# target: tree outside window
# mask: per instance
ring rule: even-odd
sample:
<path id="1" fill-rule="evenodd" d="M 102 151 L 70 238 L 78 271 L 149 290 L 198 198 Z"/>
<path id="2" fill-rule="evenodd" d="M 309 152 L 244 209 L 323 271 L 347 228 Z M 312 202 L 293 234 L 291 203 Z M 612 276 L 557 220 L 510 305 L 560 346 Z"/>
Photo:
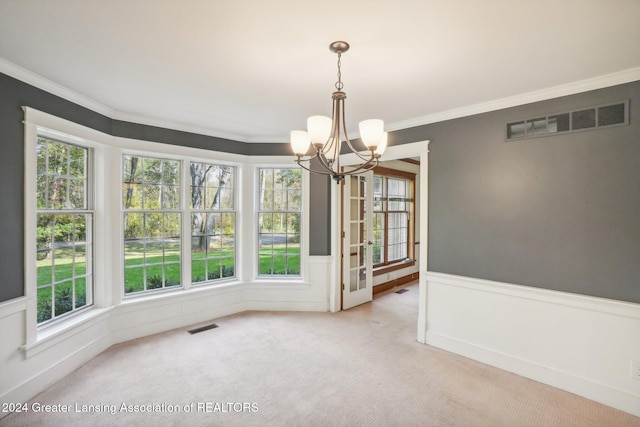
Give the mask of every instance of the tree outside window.
<path id="1" fill-rule="evenodd" d="M 235 183 L 235 168 L 231 166 L 217 165 L 208 163 L 190 162 L 191 188 L 191 258 L 192 282 L 194 284 L 235 277 L 236 244 Z"/>
<path id="2" fill-rule="evenodd" d="M 259 276 L 300 276 L 301 272 L 300 262 L 301 242 L 301 170 L 290 168 L 260 168 L 259 173 L 258 229 L 259 247 Z"/>
<path id="3" fill-rule="evenodd" d="M 37 322 L 41 324 L 93 304 L 93 287 L 92 260 L 93 256 L 92 235 L 93 212 L 91 210 L 91 200 L 88 195 L 89 159 L 89 149 L 55 140 L 39 137 L 36 147 L 37 169 L 37 186 L 36 190 L 37 208 Z"/>
<path id="4" fill-rule="evenodd" d="M 180 161 L 137 156 L 125 155 L 123 159 L 123 194 L 125 273 L 125 294 L 130 294 L 180 286 L 181 282 L 181 256 L 180 165 Z"/>

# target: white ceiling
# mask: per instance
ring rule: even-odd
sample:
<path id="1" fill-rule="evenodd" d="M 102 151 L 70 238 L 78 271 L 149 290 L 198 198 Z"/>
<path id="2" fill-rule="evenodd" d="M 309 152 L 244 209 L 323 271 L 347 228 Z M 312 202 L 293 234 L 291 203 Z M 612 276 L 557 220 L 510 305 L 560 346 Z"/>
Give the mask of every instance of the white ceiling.
<path id="1" fill-rule="evenodd" d="M 640 75 L 640 0 L 386 0 L 0 0 L 0 71 L 28 78 L 112 117 L 255 142 L 286 141 L 290 129 L 303 129 L 310 114 L 330 115 L 331 96 L 336 78 L 336 57 L 327 47 L 333 40 L 347 40 L 352 48 L 342 56 L 342 68 L 348 125 L 354 134 L 358 121 L 368 118 L 382 118 L 390 131 L 431 121 L 447 112 L 475 111 L 468 106 L 491 105 L 495 100 L 526 99 L 523 94 L 556 93 L 547 89 L 579 83 L 638 79 Z"/>

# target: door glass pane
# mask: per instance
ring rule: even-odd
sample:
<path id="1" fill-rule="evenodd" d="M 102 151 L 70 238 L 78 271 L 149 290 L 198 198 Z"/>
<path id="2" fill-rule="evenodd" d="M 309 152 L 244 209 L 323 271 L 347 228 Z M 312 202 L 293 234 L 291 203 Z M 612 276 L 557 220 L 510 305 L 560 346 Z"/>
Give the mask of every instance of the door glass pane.
<path id="1" fill-rule="evenodd" d="M 362 267 L 360 270 L 359 279 L 359 284 L 358 288 L 360 289 L 364 289 L 367 287 L 366 272 L 366 267 Z"/>

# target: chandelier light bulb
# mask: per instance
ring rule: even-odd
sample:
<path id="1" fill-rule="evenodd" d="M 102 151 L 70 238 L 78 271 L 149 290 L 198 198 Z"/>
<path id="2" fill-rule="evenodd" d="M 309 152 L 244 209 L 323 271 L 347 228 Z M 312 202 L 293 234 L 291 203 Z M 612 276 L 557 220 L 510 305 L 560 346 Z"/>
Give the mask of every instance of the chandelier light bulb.
<path id="1" fill-rule="evenodd" d="M 307 120 L 307 126 L 311 143 L 315 146 L 321 148 L 328 140 L 331 132 L 332 122 L 331 118 L 324 116 L 310 116 Z"/>
<path id="2" fill-rule="evenodd" d="M 294 130 L 291 133 L 291 140 L 290 138 L 292 148 L 296 156 L 302 156 L 306 154 L 308 150 L 310 145 L 310 140 L 309 135 L 306 131 Z"/>
<path id="3" fill-rule="evenodd" d="M 387 132 L 383 132 L 382 135 L 380 142 L 376 148 L 374 154 L 375 156 L 380 157 L 384 152 L 387 146 L 388 134 Z"/>
<path id="4" fill-rule="evenodd" d="M 381 140 L 384 126 L 384 122 L 379 119 L 368 119 L 370 120 L 365 120 L 359 123 L 360 135 L 363 142 L 366 147 L 370 149 L 375 149 L 379 144 Z"/>

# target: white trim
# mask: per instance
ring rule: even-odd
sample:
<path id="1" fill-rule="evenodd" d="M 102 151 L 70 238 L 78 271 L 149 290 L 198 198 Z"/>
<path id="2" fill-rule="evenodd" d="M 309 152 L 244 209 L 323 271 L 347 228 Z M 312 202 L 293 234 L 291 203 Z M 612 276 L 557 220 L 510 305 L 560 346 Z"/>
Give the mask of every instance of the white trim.
<path id="1" fill-rule="evenodd" d="M 26 310 L 27 306 L 27 297 L 19 297 L 0 303 L 0 319 L 20 312 Z"/>
<path id="2" fill-rule="evenodd" d="M 420 163 L 419 186 L 420 195 L 419 218 L 419 236 L 420 248 L 418 261 L 419 277 L 419 311 L 417 323 L 417 341 L 421 343 L 426 343 L 427 325 L 427 282 L 426 275 L 428 263 L 428 231 L 429 211 L 428 207 L 429 197 L 429 187 L 428 183 L 429 179 L 429 143 L 427 140 L 427 146 L 420 154 Z"/>
<path id="3" fill-rule="evenodd" d="M 38 74 L 17 65 L 5 59 L 0 57 L 0 72 L 37 88 L 48 92 L 103 115 L 110 117 L 114 115 L 116 111 L 92 99 L 52 81 Z"/>
<path id="4" fill-rule="evenodd" d="M 640 80 L 640 67 L 629 69 L 565 84 L 543 89 L 485 102 L 453 109 L 415 118 L 392 123 L 386 125 L 387 131 L 395 131 L 445 121 L 522 105 L 585 92 Z"/>
<path id="5" fill-rule="evenodd" d="M 491 293 L 524 299 L 529 299 L 542 302 L 556 304 L 618 316 L 640 320 L 640 305 L 628 302 L 546 289 L 535 287 L 530 287 L 463 276 L 459 276 L 433 272 L 427 272 L 427 277 L 429 281 L 472 290 Z"/>
<path id="6" fill-rule="evenodd" d="M 209 136 L 246 143 L 288 143 L 288 137 L 258 136 L 249 136 L 230 133 L 204 127 L 169 121 L 153 117 L 118 111 L 99 102 L 69 89 L 4 59 L 0 57 L 0 72 L 65 99 L 115 120 L 123 121 Z M 640 66 L 608 74 L 521 94 L 410 119 L 386 124 L 387 131 L 395 131 L 443 121 L 497 110 L 602 88 L 608 87 L 640 80 Z"/>
<path id="7" fill-rule="evenodd" d="M 21 350 L 25 353 L 25 357 L 30 358 L 54 346 L 60 345 L 65 341 L 88 329 L 90 329 L 98 323 L 108 321 L 107 313 L 113 308 L 90 308 L 76 315 L 64 322 L 61 322 L 44 330 L 38 334 L 38 341 L 33 343 L 22 346 Z"/>
<path id="8" fill-rule="evenodd" d="M 427 272 L 428 330 L 426 334 L 426 343 L 568 391 L 640 417 L 640 383 L 631 379 L 631 361 L 640 359 L 640 305 L 626 302 L 440 273 Z"/>

